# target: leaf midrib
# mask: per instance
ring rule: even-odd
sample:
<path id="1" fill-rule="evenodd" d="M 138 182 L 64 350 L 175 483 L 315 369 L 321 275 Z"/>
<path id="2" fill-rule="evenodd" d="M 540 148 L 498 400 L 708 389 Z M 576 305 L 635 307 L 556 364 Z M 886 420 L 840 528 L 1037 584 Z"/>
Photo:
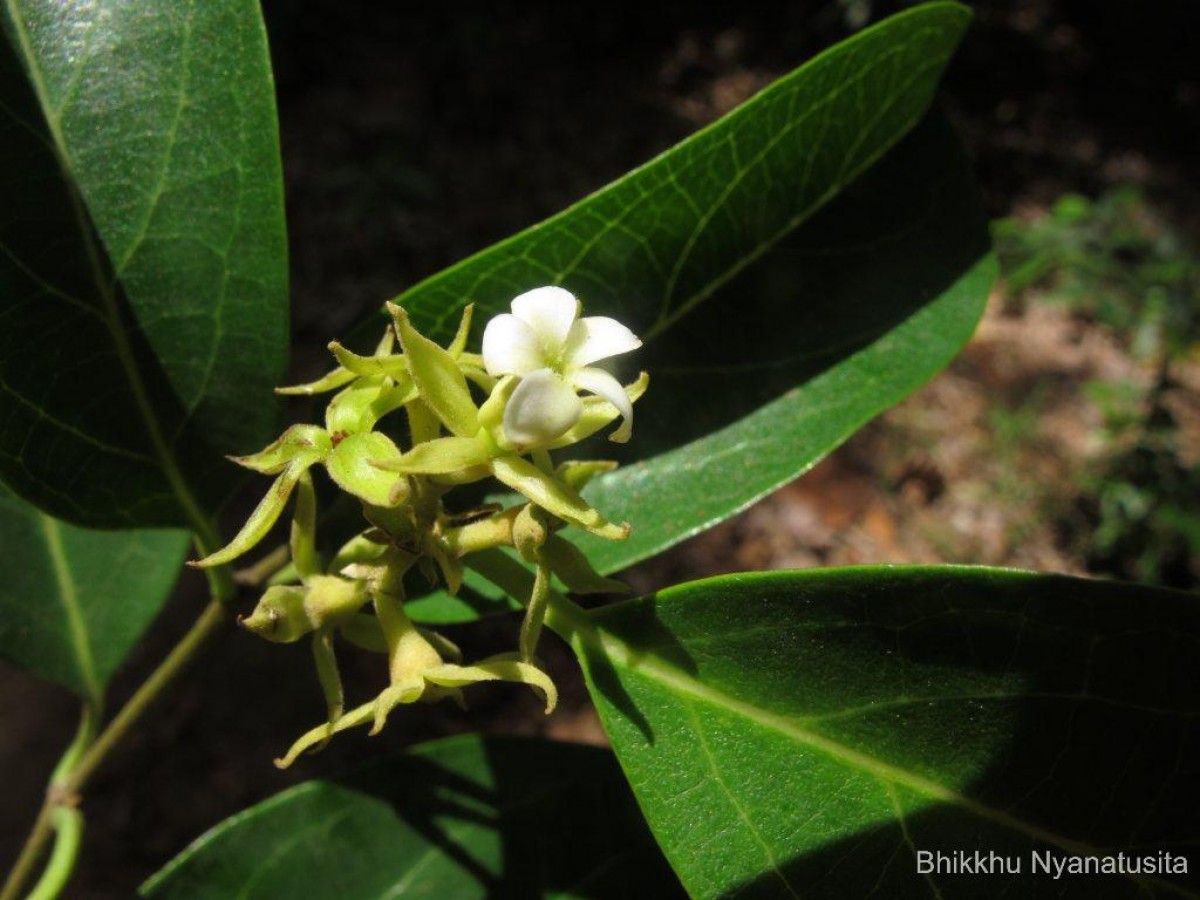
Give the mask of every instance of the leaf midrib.
<path id="1" fill-rule="evenodd" d="M 888 142 L 878 145 L 876 151 L 863 158 L 859 165 L 839 174 L 828 187 L 809 204 L 789 218 L 782 228 L 753 247 L 724 271 L 683 300 L 673 309 L 669 308 L 679 272 L 690 256 L 695 243 L 752 166 L 756 164 L 795 127 L 806 118 L 807 114 L 786 126 L 756 154 L 756 158 L 743 168 L 730 181 L 717 200 L 701 218 L 680 255 L 665 291 L 658 318 L 645 333 L 644 340 L 649 342 L 667 330 L 745 270 L 764 256 L 789 234 L 811 217 L 879 159 L 907 133 L 920 116 L 920 111 Z M 915 69 L 881 108 L 879 115 L 887 111 L 922 74 L 943 62 L 940 57 Z M 830 91 L 809 113 L 822 109 L 845 89 L 846 85 L 839 85 L 838 89 Z M 855 140 L 861 142 L 863 131 Z M 859 78 L 866 77 L 866 69 Z M 852 158 L 852 151 L 846 158 Z"/>
<path id="2" fill-rule="evenodd" d="M 586 660 L 589 652 L 602 654 L 611 663 L 655 682 L 669 690 L 745 719 L 759 726 L 776 732 L 827 756 L 836 762 L 867 773 L 884 785 L 899 785 L 935 801 L 956 806 L 977 817 L 1076 855 L 1102 855 L 1104 850 L 1084 842 L 1071 839 L 979 802 L 933 781 L 807 729 L 795 720 L 733 697 L 642 652 L 614 634 L 595 625 L 590 614 L 560 595 L 553 593 L 552 627 L 571 644 L 580 658 Z M 1126 875 L 1134 883 L 1146 883 L 1184 897 L 1195 898 L 1200 896 L 1164 879 L 1147 875 Z M 622 754 L 619 746 L 613 745 L 620 759 Z"/>
<path id="3" fill-rule="evenodd" d="M 158 463 L 191 528 L 205 546 L 217 544 L 215 530 L 202 510 L 183 474 L 173 449 L 167 442 L 161 425 L 151 403 L 122 323 L 113 284 L 105 276 L 101 249 L 97 245 L 87 212 L 73 172 L 73 167 L 57 113 L 49 100 L 45 78 L 34 50 L 22 12 L 16 0 L 4 0 L 27 70 L 52 141 L 52 145 L 87 253 L 93 280 L 103 302 L 103 321 L 110 334 L 136 406 L 146 428 Z"/>
<path id="4" fill-rule="evenodd" d="M 581 207 L 620 187 L 662 161 L 662 157 L 704 140 L 712 132 L 729 127 L 729 122 L 749 113 L 748 106 L 792 87 L 794 79 L 835 52 L 841 52 L 875 35 L 876 29 L 870 27 L 808 59 L 787 76 L 767 86 L 733 111 L 706 126 L 592 194 L 582 198 L 561 211 L 487 248 L 481 253 L 493 253 L 554 227 Z M 877 160 L 906 134 L 919 116 L 919 112 L 892 140 L 864 159 L 855 170 L 841 172 L 832 185 L 807 207 L 794 215 L 780 231 L 764 240 L 718 276 L 700 287 L 673 310 L 667 310 L 677 274 L 672 271 L 656 320 L 642 337 L 648 341 L 668 328 L 766 253 Z M 410 296 L 420 295 L 472 265 L 480 254 L 473 255 L 423 280 L 397 297 L 395 302 L 402 303 Z M 931 2 L 900 12 L 885 21 L 892 27 L 909 18 L 929 15 L 938 9 L 968 15 L 969 11 L 958 2 Z M 700 219 L 684 250 L 671 268 L 676 271 L 690 252 L 690 246 L 704 229 L 702 225 L 718 213 L 722 204 L 719 199 Z M 430 330 L 436 333 L 462 309 L 463 302 L 441 306 L 434 311 Z M 917 70 L 893 96 L 889 102 L 894 102 L 921 73 L 940 62 L 933 61 Z M 579 253 L 565 268 L 555 273 L 559 282 L 574 270 L 581 258 Z M 618 223 L 625 217 L 622 213 L 613 221 Z M 732 183 L 722 195 L 722 200 L 732 188 Z M 785 126 L 777 140 L 789 129 Z M 860 132 L 855 141 L 863 139 Z"/>
<path id="5" fill-rule="evenodd" d="M 71 572 L 62 541 L 61 525 L 54 519 L 40 512 L 37 515 L 49 559 L 58 589 L 58 594 L 67 622 L 71 646 L 89 707 L 98 714 L 103 694 L 82 609 L 79 603 L 77 586 Z M 28 602 L 39 602 L 39 598 L 28 598 Z"/>

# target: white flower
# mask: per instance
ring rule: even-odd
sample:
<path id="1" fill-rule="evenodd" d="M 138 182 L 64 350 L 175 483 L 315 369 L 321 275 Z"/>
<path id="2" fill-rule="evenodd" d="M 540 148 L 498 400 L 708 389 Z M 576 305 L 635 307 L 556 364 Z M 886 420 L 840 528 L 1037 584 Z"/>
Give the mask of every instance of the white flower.
<path id="1" fill-rule="evenodd" d="M 609 373 L 589 364 L 639 348 L 642 342 L 625 326 L 609 317 L 579 318 L 580 303 L 569 291 L 549 285 L 522 294 L 511 301 L 512 314 L 499 314 L 490 320 L 483 335 L 482 355 L 487 372 L 493 376 L 514 375 L 521 379 L 506 406 L 502 422 L 506 437 L 517 446 L 537 446 L 549 443 L 569 430 L 581 417 L 584 407 L 576 392 L 582 390 L 597 395 L 616 407 L 624 421 L 611 436 L 612 441 L 627 442 L 632 432 L 632 403 L 619 381 Z"/>

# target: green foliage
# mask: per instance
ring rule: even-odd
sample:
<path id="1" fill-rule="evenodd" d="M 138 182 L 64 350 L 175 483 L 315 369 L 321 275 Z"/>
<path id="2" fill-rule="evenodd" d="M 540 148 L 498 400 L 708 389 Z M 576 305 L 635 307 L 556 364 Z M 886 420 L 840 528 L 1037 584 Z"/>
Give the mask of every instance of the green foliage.
<path id="1" fill-rule="evenodd" d="M 556 898 L 653 897 L 667 900 L 683 893 L 650 835 L 611 753 L 596 748 L 543 741 L 466 736 L 419 746 L 405 756 L 375 764 L 343 779 L 306 782 L 254 807 L 205 834 L 144 886 L 141 895 L 164 900 L 285 897 L 325 898 L 411 896 L 439 898 L 532 897 Z"/>
<path id="2" fill-rule="evenodd" d="M 106 683 L 157 613 L 177 577 L 189 541 L 185 532 L 137 530 L 106 532 L 83 529 L 56 520 L 0 489 L 0 544 L 4 553 L 4 576 L 0 581 L 0 657 L 69 688 L 98 709 Z"/>
<path id="3" fill-rule="evenodd" d="M 276 121 L 266 44 L 258 6 L 249 0 L 138 4 L 103 2 L 64 5 L 53 0 L 7 0 L 0 15 L 0 165 L 6 173 L 0 188 L 0 312 L 5 317 L 0 342 L 0 476 L 11 489 L 55 515 L 87 526 L 192 526 L 226 496 L 234 481 L 223 454 L 251 450 L 267 438 L 277 413 L 269 392 L 282 373 L 287 347 L 286 247 Z"/>
<path id="4" fill-rule="evenodd" d="M 653 439 L 661 418 L 682 405 L 715 427 L 714 408 L 742 416 L 675 449 L 626 466 L 590 484 L 583 496 L 615 520 L 637 523 L 628 540 L 618 543 L 582 536 L 578 543 L 600 571 L 613 574 L 725 519 L 813 465 L 875 415 L 898 402 L 943 368 L 967 341 L 983 310 L 996 267 L 986 250 L 986 228 L 962 151 L 943 119 L 936 116 L 922 124 L 875 167 L 775 251 L 733 283 L 738 290 L 718 296 L 676 327 L 681 341 L 656 368 L 653 339 L 636 359 L 653 373 L 652 388 L 640 403 L 634 446 Z M 413 614 L 428 622 L 456 622 L 503 610 L 503 604 L 437 595 L 418 599 Z M 698 347 L 714 356 L 712 366 L 696 358 Z M 798 285 L 805 286 L 803 306 L 793 299 Z M 660 391 L 669 395 L 670 406 L 656 405 Z"/>
<path id="5" fill-rule="evenodd" d="M 1079 483 L 1082 518 L 1065 522 L 1070 540 L 1081 546 L 1093 571 L 1160 585 L 1191 588 L 1200 582 L 1200 519 L 1192 509 L 1200 488 L 1200 470 L 1181 461 L 1178 424 L 1163 399 L 1174 384 L 1170 368 L 1191 358 L 1200 337 L 1200 253 L 1182 231 L 1172 226 L 1137 188 L 1129 187 L 1111 190 L 1094 200 L 1073 194 L 1060 198 L 1042 218 L 1030 222 L 1015 218 L 995 222 L 993 229 L 1012 303 L 1046 302 L 1066 304 L 1079 315 L 1101 322 L 1125 342 L 1132 357 L 1160 366 L 1147 388 L 1131 382 L 1087 384 L 1085 393 L 1104 415 L 1104 456 Z M 998 411 L 992 415 L 993 425 L 1015 424 L 1038 414 L 1036 396 L 1011 420 Z M 1021 436 L 997 431 L 1001 447 L 1015 443 Z"/>
<path id="6" fill-rule="evenodd" d="M 899 141 L 923 117 L 944 64 L 965 26 L 963 7 L 935 2 L 893 18 L 818 56 L 719 122 L 568 210 L 416 286 L 398 298 L 424 326 L 448 336 L 462 303 L 473 301 L 480 322 L 524 287 L 551 279 L 577 291 L 591 313 L 612 315 L 632 326 L 645 342 L 632 361 L 652 374 L 652 388 L 638 406 L 638 425 L 627 453 L 607 444 L 602 453 L 639 460 L 591 484 L 584 496 L 613 520 L 638 522 L 628 540 L 617 544 L 583 537 L 581 545 L 602 572 L 617 572 L 727 518 L 807 469 L 878 413 L 902 399 L 946 365 L 974 331 L 995 271 L 970 169 L 947 124 L 934 114 Z M 424 621 L 462 621 L 498 605 L 461 603 L 443 595 L 419 601 Z M 854 72 L 855 91 L 844 89 L 845 72 Z"/>
<path id="7" fill-rule="evenodd" d="M 142 888 L 148 897 L 545 896 L 940 896 L 951 883 L 915 875 L 914 850 L 969 844 L 1012 853 L 1185 846 L 1195 767 L 1187 767 L 1200 610 L 1189 595 L 1017 572 L 926 567 L 755 574 L 698 582 L 588 613 L 553 591 L 554 579 L 588 592 L 614 586 L 602 578 L 724 519 L 794 477 L 947 364 L 976 327 L 995 269 L 969 168 L 946 122 L 928 107 L 970 16 L 966 6 L 938 1 L 906 11 L 823 53 L 709 128 L 565 211 L 417 285 L 398 298 L 392 331 L 369 357 L 334 346 L 340 369 L 295 394 L 339 389 L 323 428 L 298 426 L 244 464 L 278 479 L 247 527 L 219 553 L 202 532 L 233 481 L 221 454 L 252 452 L 268 440 L 286 338 L 284 237 L 275 115 L 262 21 L 250 0 L 75 4 L 6 0 L 0 13 L 0 157 L 10 175 L 0 187 L 0 477 L 15 495 L 0 496 L 0 654 L 99 703 L 104 684 L 163 600 L 187 543 L 181 531 L 90 532 L 48 516 L 107 527 L 190 526 L 219 569 L 263 539 L 294 497 L 291 559 L 244 625 L 273 641 L 311 640 L 328 716 L 295 744 L 285 763 L 344 728 L 382 723 L 398 704 L 459 697 L 464 685 L 501 679 L 533 685 L 551 709 L 557 694 L 534 654 L 543 620 L 575 649 L 622 768 L 598 748 L 462 736 L 339 779 L 308 782 L 234 817 L 201 838 Z M 633 363 L 651 373 L 625 389 L 638 406 L 635 441 L 606 451 L 623 463 L 556 467 L 549 453 L 608 427 L 619 410 L 594 397 L 527 431 L 539 445 L 509 441 L 502 413 L 535 372 L 500 371 L 468 350 L 467 304 L 477 304 L 476 331 L 518 293 L 561 284 L 645 339 Z M 1137 324 L 1147 353 L 1180 354 L 1194 342 L 1195 259 L 1143 221 L 1136 202 L 1120 195 L 1093 203 L 1069 198 L 1035 229 L 998 225 L 1016 287 L 1049 286 L 1115 327 Z M 465 618 L 525 603 L 520 651 L 464 665 L 457 646 L 413 621 Z M 333 554 L 316 540 L 316 465 L 357 498 L 370 526 Z M 332 639 L 386 655 L 389 683 L 377 699 L 346 712 Z M 443 508 L 442 494 L 493 475 L 528 498 L 518 507 Z M 98 765 L 85 730 L 53 781 L 73 803 L 72 765 Z M 82 821 L 73 808 L 51 869 L 65 883 Z M 409 570 L 465 592 L 405 603 Z M 1113 896 L 1185 890 L 1165 876 L 1109 882 Z M 537 331 L 553 390 L 575 392 L 561 354 Z M 1045 879 L 1013 882 L 1029 898 L 1094 887 Z M 1155 513 L 1189 535 L 1199 531 L 1183 499 Z M 613 541 L 581 541 L 582 555 L 555 532 L 571 522 Z"/>
<path id="8" fill-rule="evenodd" d="M 1114 455 L 1085 481 L 1082 503 L 1088 533 L 1082 537 L 1090 569 L 1102 573 L 1170 587 L 1193 588 L 1200 584 L 1200 515 L 1195 508 L 1196 497 L 1200 497 L 1200 466 L 1186 464 L 1181 460 L 1178 422 L 1162 401 L 1168 384 L 1161 380 L 1145 398 L 1138 387 L 1093 384 L 1090 392 L 1105 412 Z"/>
<path id="9" fill-rule="evenodd" d="M 579 652 L 606 729 L 652 828 L 692 897 L 996 896 L 994 881 L 917 875 L 915 849 L 984 849 L 1025 857 L 1024 878 L 1005 878 L 1006 889 L 1022 897 L 1097 896 L 1097 881 L 1068 883 L 1030 874 L 1030 849 L 1075 855 L 1135 848 L 1184 850 L 1182 822 L 1191 814 L 1195 772 L 1184 763 L 1195 713 L 1200 608 L 1191 595 L 1054 576 L 987 569 L 888 567 L 738 575 L 687 584 L 556 624 Z M 1106 878 L 1104 896 L 1192 895 L 1177 878 Z"/>
<path id="10" fill-rule="evenodd" d="M 1132 351 L 1137 358 L 1178 357 L 1189 352 L 1200 337 L 1200 256 L 1193 242 L 1160 215 L 1136 187 L 1125 187 L 1107 192 L 1094 201 L 1072 193 L 1059 199 L 1043 217 L 1031 222 L 1013 218 L 997 221 L 992 228 L 1008 288 L 1017 297 L 1035 289 L 1038 297 L 1068 304 L 1129 338 Z"/>

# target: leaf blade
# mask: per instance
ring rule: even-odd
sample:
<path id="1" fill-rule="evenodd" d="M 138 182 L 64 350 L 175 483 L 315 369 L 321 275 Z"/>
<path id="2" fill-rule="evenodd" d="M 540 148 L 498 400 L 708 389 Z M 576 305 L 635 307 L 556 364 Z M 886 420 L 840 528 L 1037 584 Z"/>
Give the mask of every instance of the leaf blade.
<path id="1" fill-rule="evenodd" d="M 9 322 L 0 369 L 0 476 L 15 490 L 56 515 L 100 527 L 192 524 L 223 499 L 234 476 L 218 455 L 257 449 L 274 425 L 275 405 L 263 399 L 281 372 L 286 350 L 286 268 L 277 132 L 262 22 L 256 5 L 240 0 L 203 4 L 61 4 L 5 0 L 0 48 L 0 122 L 5 170 L 18 173 L 0 188 L 8 215 L 0 223 L 0 303 Z"/>
<path id="2" fill-rule="evenodd" d="M 170 594 L 189 542 L 186 532 L 140 530 L 120 532 L 91 531 L 60 522 L 0 490 L 0 536 L 5 552 L 0 578 L 0 656 L 47 679 L 66 686 L 98 708 L 106 684 Z"/>
<path id="3" fill-rule="evenodd" d="M 590 306 L 630 324 L 638 331 L 656 334 L 700 302 L 820 207 L 878 158 L 919 120 L 929 103 L 940 74 L 971 16 L 967 8 L 957 3 L 935 2 L 901 13 L 820 54 L 737 109 L 650 162 L 557 215 L 414 286 L 398 299 L 425 330 L 436 336 L 449 332 L 457 311 L 472 300 L 483 313 L 503 312 L 510 298 L 534 277 L 560 283 L 576 273 L 583 283 L 577 286 Z M 749 179 L 773 180 L 747 165 L 694 183 L 707 193 L 703 202 L 687 194 L 670 165 L 696 167 L 717 151 L 742 139 L 755 148 L 749 158 L 767 158 L 802 121 L 795 112 L 800 106 L 809 114 L 832 107 L 826 128 L 837 114 L 849 114 L 839 126 L 860 132 L 848 142 L 805 139 L 799 150 L 776 160 L 772 176 L 803 194 L 760 214 L 761 221 L 750 221 L 734 235 L 738 244 L 754 248 L 713 253 L 707 261 L 692 254 L 699 242 L 713 239 L 704 226 L 715 218 L 737 187 Z M 640 210 L 656 208 L 661 216 L 679 214 L 687 206 L 697 220 L 696 227 L 681 228 L 671 222 L 637 238 L 647 258 L 638 260 L 636 274 L 627 267 L 618 286 L 594 273 L 588 260 L 622 255 L 604 241 L 620 239 L 627 220 Z M 907 79 L 884 95 L 879 116 L 861 108 L 833 105 L 848 85 L 826 86 L 840 68 L 859 68 L 861 80 L 885 63 L 908 69 Z M 826 153 L 820 164 L 814 156 L 803 177 L 784 175 L 805 152 Z M 764 117 L 780 117 L 784 126 L 754 135 Z M 716 281 L 688 262 L 696 261 L 720 273 Z M 554 245 L 570 230 L 577 230 L 568 247 Z M 653 252 L 666 253 L 670 266 L 652 259 Z M 683 204 L 662 203 L 663 198 L 683 196 Z M 602 261 L 593 268 L 600 273 L 613 273 Z M 679 286 L 685 283 L 699 285 L 691 292 Z M 874 129 L 881 133 L 875 140 L 867 139 Z M 828 178 L 814 174 L 824 167 Z M 750 196 L 759 203 L 761 191 Z"/>
<path id="4" fill-rule="evenodd" d="M 630 896 L 639 889 L 664 897 L 681 896 L 679 886 L 649 838 L 609 753 L 598 748 L 536 740 L 483 738 L 469 735 L 422 745 L 386 765 L 375 765 L 339 783 L 321 780 L 304 783 L 228 820 L 199 839 L 142 887 L 143 896 L 177 898 L 284 896 L 294 888 L 313 898 L 410 894 L 469 898 L 491 896 Z M 571 817 L 573 802 L 586 801 L 596 820 L 589 826 Z M 298 828 L 296 822 L 317 823 L 324 835 Z M 582 829 L 590 840 L 575 840 Z"/>
<path id="5" fill-rule="evenodd" d="M 1199 782 L 1195 770 L 1159 764 L 1182 751 L 1197 704 L 1188 688 L 1197 666 L 1186 650 L 1200 636 L 1200 610 L 1190 595 L 1029 573 L 951 567 L 902 567 L 746 575 L 707 580 L 597 612 L 595 633 L 573 632 L 602 718 L 653 829 L 692 896 L 756 896 L 803 888 L 806 895 L 855 896 L 873 889 L 896 896 L 931 892 L 910 858 L 914 848 L 993 849 L 1023 858 L 1036 846 L 1066 855 L 1142 847 L 1178 848 L 1189 839 L 1179 804 Z M 1180 893 L 1182 886 L 1168 878 L 1107 884 L 1115 896 L 1136 895 L 1143 884 L 1156 892 Z M 1058 896 L 1062 881 L 1033 878 L 1019 881 L 1025 896 Z M 1156 640 L 1159 659 L 1149 666 L 1144 655 Z M 720 849 L 704 833 L 722 834 Z M 1095 785 L 1114 785 L 1107 797 Z"/>
<path id="6" fill-rule="evenodd" d="M 583 537 L 582 545 L 602 573 L 616 572 L 718 522 L 803 472 L 877 413 L 900 400 L 947 364 L 975 328 L 996 270 L 969 166 L 946 124 L 933 116 L 918 126 L 969 14 L 956 4 L 933 3 L 905 12 L 819 55 L 722 120 L 573 207 L 413 287 L 400 298 L 424 329 L 448 331 L 457 307 L 470 300 L 484 313 L 502 312 L 512 294 L 547 281 L 560 281 L 582 296 L 587 314 L 609 314 L 631 325 L 648 340 L 628 364 L 649 370 L 654 384 L 637 406 L 637 438 L 627 447 L 581 445 L 578 452 L 620 458 L 625 468 L 590 485 L 584 496 L 609 519 L 633 524 L 631 538 L 618 546 Z M 679 195 L 679 184 L 694 182 L 705 202 Z M 819 125 L 807 131 L 795 121 L 809 113 Z M 704 167 L 725 152 L 716 170 Z"/>

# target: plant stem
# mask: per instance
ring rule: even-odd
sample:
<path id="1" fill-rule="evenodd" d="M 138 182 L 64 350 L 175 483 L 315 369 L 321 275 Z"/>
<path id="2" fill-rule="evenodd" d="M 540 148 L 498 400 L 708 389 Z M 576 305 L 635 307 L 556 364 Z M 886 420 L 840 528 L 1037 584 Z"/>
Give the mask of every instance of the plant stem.
<path id="1" fill-rule="evenodd" d="M 79 793 L 95 770 L 160 695 L 195 656 L 200 649 L 229 619 L 231 614 L 225 602 L 213 598 L 200 617 L 166 658 L 125 704 L 88 749 L 65 782 L 65 787 L 73 793 Z"/>
<path id="2" fill-rule="evenodd" d="M 56 835 L 56 840 L 50 859 L 42 876 L 26 900 L 55 900 L 64 890 L 74 869 L 82 839 L 83 817 L 78 809 L 70 806 L 59 805 L 54 808 L 51 818 Z"/>
<path id="3" fill-rule="evenodd" d="M 52 817 L 54 811 L 57 807 L 48 796 L 41 809 L 21 852 L 0 893 L 0 900 L 16 900 L 22 887 L 32 872 L 34 866 L 40 857 L 43 847 L 51 835 L 53 826 Z"/>
<path id="4" fill-rule="evenodd" d="M 64 780 L 94 738 L 99 711 L 85 705 L 76 737 L 69 746 L 52 774 L 48 787 L 45 800 L 19 856 L 0 893 L 0 900 L 15 900 L 24 883 L 28 880 L 43 851 L 45 844 L 56 830 L 55 811 L 60 808 L 66 798 L 63 789 Z"/>
<path id="5" fill-rule="evenodd" d="M 45 872 L 30 896 L 51 898 L 61 891 L 73 869 L 82 832 L 82 816 L 78 809 L 80 793 L 95 771 L 181 671 L 193 660 L 200 650 L 231 616 L 227 603 L 237 595 L 228 566 L 213 569 L 208 580 L 214 594 L 206 609 L 170 653 L 96 737 L 95 732 L 101 710 L 90 706 L 86 708 L 78 733 L 56 768 L 48 787 L 43 805 L 14 867 L 0 891 L 0 900 L 16 900 L 52 836 L 56 836 L 55 846 Z M 200 539 L 201 552 L 209 541 Z"/>

